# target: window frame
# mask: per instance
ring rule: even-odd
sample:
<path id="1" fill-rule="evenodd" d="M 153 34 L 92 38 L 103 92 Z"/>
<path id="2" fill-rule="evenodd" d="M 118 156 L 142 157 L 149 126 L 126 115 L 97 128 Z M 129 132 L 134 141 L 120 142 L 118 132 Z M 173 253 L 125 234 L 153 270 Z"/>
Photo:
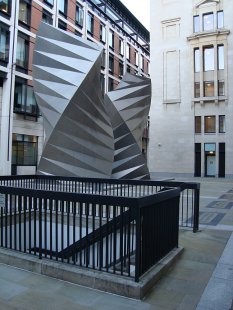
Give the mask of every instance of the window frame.
<path id="1" fill-rule="evenodd" d="M 82 28 L 83 27 L 84 17 L 84 11 L 82 6 L 76 3 L 76 10 L 75 21 L 76 25 Z M 78 19 L 77 18 L 78 15 Z M 77 13 L 78 11 L 78 14 Z"/>
<path id="2" fill-rule="evenodd" d="M 16 66 L 17 70 L 21 70 L 26 71 L 28 70 L 29 50 L 29 46 L 30 38 L 22 32 L 18 31 L 17 41 L 16 54 Z M 24 54 L 25 54 L 24 59 L 24 63 L 22 66 L 19 62 L 20 60 L 21 59 L 17 58 L 18 50 L 18 38 L 24 40 Z"/>
<path id="3" fill-rule="evenodd" d="M 214 71 L 215 69 L 215 62 L 214 57 L 215 59 L 214 50 L 214 46 L 212 45 L 208 46 L 204 46 L 203 49 L 203 71 L 205 72 L 210 71 Z M 210 50 L 212 54 L 211 55 L 210 57 L 209 55 L 209 59 L 207 59 L 208 57 L 207 51 Z M 210 58 L 211 56 L 211 60 Z"/>
<path id="4" fill-rule="evenodd" d="M 91 35 L 92 36 L 93 36 L 94 28 L 94 18 L 93 13 L 92 15 L 89 11 L 87 14 L 87 28 L 86 26 L 87 30 L 87 33 Z M 89 27 L 89 20 L 90 22 L 90 29 L 89 29 L 88 25 Z"/>
<path id="5" fill-rule="evenodd" d="M 201 134 L 202 132 L 202 117 L 200 116 L 195 116 L 195 134 Z M 199 119 L 199 123 L 198 121 Z"/>
<path id="6" fill-rule="evenodd" d="M 110 53 L 109 54 L 109 73 L 110 71 L 113 75 L 114 71 L 114 55 Z"/>
<path id="7" fill-rule="evenodd" d="M 37 136 L 29 135 L 13 134 L 12 139 L 12 165 L 17 166 L 37 166 L 38 160 L 38 138 Z M 26 157 L 25 155 L 28 151 L 28 147 L 32 148 L 33 152 L 34 156 L 28 156 Z M 25 138 L 27 137 L 33 137 L 37 140 L 35 141 L 27 141 Z M 21 136 L 23 140 L 17 140 L 17 136 Z M 28 159 L 29 158 L 31 158 L 31 164 L 29 161 L 29 163 L 24 159 Z M 16 148 L 16 153 L 14 158 L 14 151 Z M 22 153 L 22 156 L 19 155 Z M 16 139 L 13 138 L 16 137 Z M 21 157 L 21 161 L 20 158 L 20 156 Z"/>
<path id="8" fill-rule="evenodd" d="M 219 123 L 218 121 L 219 127 L 219 133 L 226 133 L 226 122 L 225 115 L 219 115 Z M 221 119 L 223 119 L 223 123 L 221 123 Z M 224 129 L 221 129 L 222 128 Z"/>
<path id="9" fill-rule="evenodd" d="M 194 82 L 194 98 L 200 98 L 200 82 Z M 199 94 L 199 96 L 197 91 L 198 89 L 198 88 L 195 86 L 199 85 Z"/>
<path id="10" fill-rule="evenodd" d="M 204 116 L 204 133 L 207 134 L 215 134 L 216 132 L 216 116 L 214 115 L 207 115 L 209 116 Z M 207 130 L 207 128 L 209 125 L 207 124 L 207 120 L 210 119 L 213 118 L 214 122 L 214 128 L 212 131 L 211 129 Z"/>
<path id="11" fill-rule="evenodd" d="M 194 73 L 199 73 L 200 71 L 200 49 L 198 48 L 194 48 Z"/>
<path id="12" fill-rule="evenodd" d="M 39 110 L 34 93 L 33 88 L 32 86 L 28 85 L 27 86 L 26 80 L 23 80 L 19 78 L 16 78 L 15 82 L 14 93 L 14 101 L 13 112 L 17 114 L 29 115 L 37 118 L 40 115 Z M 17 93 L 16 92 L 17 87 L 21 87 L 21 102 L 19 102 L 16 98 Z M 34 104 L 29 104 L 31 100 L 34 100 Z M 28 96 L 31 91 L 32 96 Z M 31 108 L 31 111 L 28 110 L 28 108 Z"/>
<path id="13" fill-rule="evenodd" d="M 223 29 L 224 27 L 224 14 L 223 10 L 219 10 L 218 12 L 217 10 L 217 29 Z M 220 21 L 219 23 L 219 16 L 221 13 L 221 24 L 222 26 L 219 25 Z"/>
<path id="14" fill-rule="evenodd" d="M 194 15 L 193 18 L 193 32 L 196 33 L 200 32 L 200 16 L 198 15 Z M 197 24 L 196 21 L 197 17 L 198 19 Z M 198 26 L 196 29 L 196 24 Z"/>
<path id="15" fill-rule="evenodd" d="M 68 5 L 68 1 L 66 0 L 58 0 L 58 10 L 59 14 L 60 14 L 66 17 L 67 15 Z M 62 11 L 60 8 L 61 8 L 60 4 L 61 6 L 61 1 L 63 1 L 63 7 Z"/>
<path id="16" fill-rule="evenodd" d="M 26 27 L 26 28 L 30 28 L 31 20 L 31 1 L 29 0 L 20 0 L 19 3 L 19 4 L 18 21 L 20 25 Z M 26 6 L 26 10 L 27 20 L 25 21 L 21 19 L 20 18 L 20 4 L 25 4 Z"/>
<path id="17" fill-rule="evenodd" d="M 2 1 L 3 5 L 5 2 L 7 9 L 5 10 L 2 8 L 0 8 L 0 15 L 4 15 L 3 16 L 8 18 L 9 17 L 11 16 L 11 12 L 12 2 L 11 0 L 6 0 L 6 1 Z M 7 5 L 6 3 L 7 2 Z"/>
<path id="18" fill-rule="evenodd" d="M 42 12 L 42 20 L 45 24 L 46 23 L 50 25 L 53 25 L 53 15 L 49 12 L 47 10 L 43 9 Z M 48 17 L 50 20 L 50 22 L 45 21 L 44 16 Z"/>
<path id="19" fill-rule="evenodd" d="M 218 80 L 218 96 L 225 96 L 225 81 L 223 80 Z M 222 88 L 223 90 L 220 94 L 220 88 L 221 90 L 220 86 L 220 83 L 222 83 L 223 87 Z"/>
<path id="20" fill-rule="evenodd" d="M 204 92 L 204 97 L 214 97 L 215 93 L 214 95 L 215 88 L 214 90 L 214 81 L 205 81 L 203 82 L 204 86 L 203 84 Z M 212 85 L 213 93 L 212 91 L 211 95 L 207 95 L 207 89 L 206 88 L 207 84 L 211 84 Z"/>
<path id="21" fill-rule="evenodd" d="M 203 31 L 213 31 L 214 29 L 214 13 L 212 12 L 207 12 L 209 13 L 204 13 L 202 16 Z M 206 29 L 205 17 L 207 16 L 212 16 L 212 23 L 213 27 L 208 29 L 208 28 Z"/>
<path id="22" fill-rule="evenodd" d="M 218 46 L 217 44 L 217 62 L 218 70 L 224 70 L 225 66 L 224 51 L 224 46 L 223 44 L 219 44 Z M 223 50 L 222 51 L 222 52 L 219 51 Z M 221 58 L 221 62 L 220 60 Z M 221 64 L 223 65 L 220 65 Z"/>
<path id="23" fill-rule="evenodd" d="M 102 23 L 100 23 L 100 41 L 105 44 L 106 42 L 106 26 Z"/>
<path id="24" fill-rule="evenodd" d="M 5 41 L 4 52 L 1 52 L 1 49 L 0 52 L 0 64 L 4 66 L 7 66 L 8 61 L 9 63 L 9 59 L 10 41 L 10 30 L 8 26 L 1 22 L 0 23 L 0 44 L 1 42 L 1 36 L 2 32 L 5 32 Z M 2 43 L 1 46 L 2 47 L 3 47 Z"/>

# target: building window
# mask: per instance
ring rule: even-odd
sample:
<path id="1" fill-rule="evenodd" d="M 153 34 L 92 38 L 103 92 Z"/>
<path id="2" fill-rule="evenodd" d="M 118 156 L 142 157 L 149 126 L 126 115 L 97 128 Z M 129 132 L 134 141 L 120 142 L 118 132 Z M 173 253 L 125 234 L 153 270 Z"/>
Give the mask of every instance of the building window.
<path id="1" fill-rule="evenodd" d="M 195 82 L 194 85 L 194 97 L 196 98 L 200 98 L 200 82 Z"/>
<path id="2" fill-rule="evenodd" d="M 195 48 L 197 49 L 194 49 L 194 72 L 200 72 L 200 52 L 199 48 Z"/>
<path id="3" fill-rule="evenodd" d="M 129 74 L 131 71 L 131 69 L 129 65 L 128 64 L 126 70 Z"/>
<path id="4" fill-rule="evenodd" d="M 37 164 L 37 137 L 35 136 L 24 135 L 18 134 L 13 134 L 12 141 L 12 163 L 13 165 L 22 166 L 36 166 Z"/>
<path id="5" fill-rule="evenodd" d="M 199 15 L 195 16 L 193 18 L 193 29 L 194 33 L 199 32 L 200 31 L 199 24 L 200 24 Z"/>
<path id="6" fill-rule="evenodd" d="M 52 25 L 53 23 L 53 21 L 52 14 L 43 9 L 42 17 L 42 21 L 48 24 Z"/>
<path id="7" fill-rule="evenodd" d="M 119 54 L 123 56 L 124 54 L 124 43 L 122 39 L 120 37 L 119 42 Z"/>
<path id="8" fill-rule="evenodd" d="M 151 62 L 147 61 L 147 74 L 150 75 L 150 63 Z"/>
<path id="9" fill-rule="evenodd" d="M 225 96 L 225 85 L 224 80 L 219 80 L 218 83 L 218 96 Z"/>
<path id="10" fill-rule="evenodd" d="M 16 60 L 16 65 L 22 68 L 26 69 L 28 68 L 28 64 L 29 46 L 29 38 L 25 35 L 19 32 L 18 33 L 17 43 Z"/>
<path id="11" fill-rule="evenodd" d="M 135 51 L 135 64 L 138 68 L 139 62 L 139 60 L 138 53 L 139 52 Z"/>
<path id="12" fill-rule="evenodd" d="M 0 63 L 2 62 L 6 64 L 9 60 L 9 35 L 10 37 L 9 29 L 8 27 L 1 23 L 0 24 Z"/>
<path id="13" fill-rule="evenodd" d="M 126 56 L 127 60 L 131 61 L 130 60 L 130 49 L 131 49 L 129 44 L 127 44 L 126 49 Z"/>
<path id="14" fill-rule="evenodd" d="M 219 133 L 225 133 L 226 132 L 225 125 L 225 115 L 219 115 Z"/>
<path id="15" fill-rule="evenodd" d="M 58 0 L 58 7 L 59 13 L 60 13 L 66 16 L 67 14 L 67 0 Z"/>
<path id="16" fill-rule="evenodd" d="M 224 18 L 223 11 L 218 11 L 217 14 L 217 28 L 220 29 L 224 27 Z"/>
<path id="17" fill-rule="evenodd" d="M 203 14 L 203 30 L 206 31 L 213 30 L 214 28 L 214 14 L 212 13 L 206 13 L 208 14 Z"/>
<path id="18" fill-rule="evenodd" d="M 104 43 L 106 42 L 106 29 L 104 24 L 100 24 L 100 41 Z"/>
<path id="19" fill-rule="evenodd" d="M 83 27 L 83 21 L 84 15 L 83 8 L 81 6 L 77 5 L 76 8 L 76 24 L 81 27 Z"/>
<path id="20" fill-rule="evenodd" d="M 122 77 L 123 75 L 124 68 L 123 61 L 121 60 L 119 60 L 119 77 Z"/>
<path id="21" fill-rule="evenodd" d="M 207 97 L 213 97 L 214 95 L 214 81 L 205 81 L 204 84 L 204 96 Z"/>
<path id="22" fill-rule="evenodd" d="M 39 112 L 37 104 L 35 98 L 33 90 L 33 87 L 30 86 L 21 81 L 16 80 L 15 84 L 14 103 L 14 111 L 15 113 L 32 115 L 33 116 L 39 116 Z"/>
<path id="23" fill-rule="evenodd" d="M 63 30 L 67 30 L 67 26 L 66 23 L 65 23 L 61 20 L 59 18 L 58 23 L 58 28 Z"/>
<path id="24" fill-rule="evenodd" d="M 113 91 L 114 89 L 114 80 L 111 78 L 109 78 L 108 81 L 108 91 Z"/>
<path id="25" fill-rule="evenodd" d="M 114 67 L 114 56 L 111 54 L 109 54 L 109 70 L 113 75 Z"/>
<path id="26" fill-rule="evenodd" d="M 195 132 L 196 134 L 200 134 L 201 132 L 201 116 L 195 116 Z"/>
<path id="27" fill-rule="evenodd" d="M 210 47 L 205 47 L 204 50 L 204 71 L 209 71 L 214 70 L 214 47 L 212 46 Z"/>
<path id="28" fill-rule="evenodd" d="M 141 55 L 140 60 L 141 71 L 145 72 L 144 71 L 144 57 L 145 56 Z"/>
<path id="29" fill-rule="evenodd" d="M 109 33 L 109 47 L 112 49 L 114 49 L 114 32 L 110 30 Z"/>
<path id="30" fill-rule="evenodd" d="M 205 116 L 205 133 L 215 133 L 216 131 L 216 122 L 215 118 L 216 120 L 215 116 Z"/>
<path id="31" fill-rule="evenodd" d="M 11 1 L 9 0 L 0 0 L 0 11 L 4 13 L 10 14 L 11 6 Z"/>
<path id="32" fill-rule="evenodd" d="M 30 25 L 31 15 L 31 2 L 29 1 L 20 0 L 19 5 L 19 14 L 18 18 L 20 22 L 29 26 Z"/>
<path id="33" fill-rule="evenodd" d="M 94 18 L 92 14 L 88 13 L 87 16 L 87 30 L 89 34 L 93 35 L 94 25 Z"/>
<path id="34" fill-rule="evenodd" d="M 218 68 L 219 70 L 223 70 L 224 68 L 224 46 L 222 45 L 218 45 L 217 52 L 218 50 Z"/>

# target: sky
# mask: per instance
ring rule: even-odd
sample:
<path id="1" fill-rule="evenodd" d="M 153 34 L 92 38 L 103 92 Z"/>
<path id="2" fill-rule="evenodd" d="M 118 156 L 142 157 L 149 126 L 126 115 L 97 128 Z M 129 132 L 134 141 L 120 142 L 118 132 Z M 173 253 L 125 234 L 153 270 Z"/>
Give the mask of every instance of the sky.
<path id="1" fill-rule="evenodd" d="M 136 17 L 149 31 L 150 29 L 150 0 L 121 0 L 121 1 Z"/>

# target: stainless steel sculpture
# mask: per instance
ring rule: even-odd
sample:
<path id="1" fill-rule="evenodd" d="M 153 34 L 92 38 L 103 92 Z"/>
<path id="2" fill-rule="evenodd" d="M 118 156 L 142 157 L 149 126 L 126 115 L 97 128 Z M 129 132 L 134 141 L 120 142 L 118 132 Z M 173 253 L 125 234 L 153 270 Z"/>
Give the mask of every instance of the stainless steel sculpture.
<path id="1" fill-rule="evenodd" d="M 37 102 L 44 119 L 46 139 L 44 148 L 38 168 L 38 173 L 45 174 L 66 176 L 95 177 L 110 177 L 112 169 L 114 143 L 113 142 L 113 133 L 109 117 L 105 109 L 100 87 L 98 82 L 100 78 L 101 56 L 102 48 L 96 44 L 55 28 L 46 24 L 42 23 L 39 28 L 37 35 L 33 59 L 33 67 L 34 89 Z"/>
<path id="2" fill-rule="evenodd" d="M 132 179 L 149 178 L 149 172 L 140 147 L 143 129 L 146 122 L 150 104 L 151 92 L 150 80 L 140 77 L 127 74 L 123 79 L 116 90 L 107 94 L 104 101 L 101 94 L 100 80 L 101 58 L 102 47 L 74 35 L 42 23 L 39 28 L 37 35 L 33 59 L 33 68 L 34 90 L 38 105 L 44 118 L 45 135 L 46 135 L 44 148 L 38 168 L 38 174 L 60 175 L 64 176 L 128 178 Z"/>
<path id="3" fill-rule="evenodd" d="M 141 179 L 150 177 L 147 165 L 146 164 L 145 158 L 141 151 L 142 134 L 146 124 L 150 106 L 151 96 L 151 83 L 150 79 L 133 75 L 126 73 L 122 80 L 118 85 L 117 89 L 105 95 L 106 107 L 111 119 L 114 136 L 114 159 L 112 175 L 113 178 L 122 179 L 120 178 L 129 179 Z"/>

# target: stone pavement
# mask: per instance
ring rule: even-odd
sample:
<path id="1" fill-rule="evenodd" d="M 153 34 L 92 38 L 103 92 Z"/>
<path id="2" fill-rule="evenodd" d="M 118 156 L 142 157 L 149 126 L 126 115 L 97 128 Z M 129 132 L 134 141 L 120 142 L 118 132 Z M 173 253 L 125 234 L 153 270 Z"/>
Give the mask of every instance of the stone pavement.
<path id="1" fill-rule="evenodd" d="M 201 181 L 200 226 L 200 232 L 194 234 L 189 230 L 180 230 L 180 243 L 185 249 L 181 258 L 153 288 L 142 301 L 138 301 L 90 289 L 62 281 L 39 275 L 26 271 L 0 264 L 0 310 L 23 309 L 47 310 L 54 309 L 58 310 L 63 309 L 117 309 L 145 309 L 156 310 L 177 309 L 190 310 L 194 309 L 203 310 L 231 310 L 233 294 L 233 180 L 207 179 L 194 179 L 189 181 Z"/>

